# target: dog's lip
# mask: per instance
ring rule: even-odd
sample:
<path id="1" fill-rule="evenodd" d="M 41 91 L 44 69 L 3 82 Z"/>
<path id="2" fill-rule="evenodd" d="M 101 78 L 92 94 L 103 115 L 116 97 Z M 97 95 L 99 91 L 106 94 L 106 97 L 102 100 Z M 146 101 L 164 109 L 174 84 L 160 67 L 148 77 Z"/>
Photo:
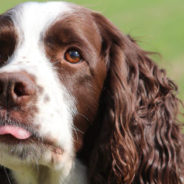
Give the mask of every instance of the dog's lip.
<path id="1" fill-rule="evenodd" d="M 63 154 L 64 150 L 58 145 L 56 144 L 54 140 L 50 139 L 48 138 L 50 137 L 40 137 L 38 133 L 30 127 L 28 127 L 24 125 L 21 126 L 17 124 L 1 124 L 0 127 L 0 142 L 3 142 L 10 145 L 15 145 L 21 143 L 22 145 L 22 143 L 40 144 L 43 146 L 44 145 L 50 150 L 55 153 L 60 155 Z M 11 128 L 16 131 L 18 130 L 20 134 L 19 136 L 17 132 L 16 133 L 12 132 Z M 11 130 L 8 130 L 9 129 Z"/>
<path id="2" fill-rule="evenodd" d="M 7 134 L 11 135 L 17 139 L 22 140 L 24 140 L 30 138 L 32 135 L 32 133 L 24 128 L 18 126 L 10 125 L 3 125 L 5 126 L 0 126 L 0 135 L 7 135 Z"/>

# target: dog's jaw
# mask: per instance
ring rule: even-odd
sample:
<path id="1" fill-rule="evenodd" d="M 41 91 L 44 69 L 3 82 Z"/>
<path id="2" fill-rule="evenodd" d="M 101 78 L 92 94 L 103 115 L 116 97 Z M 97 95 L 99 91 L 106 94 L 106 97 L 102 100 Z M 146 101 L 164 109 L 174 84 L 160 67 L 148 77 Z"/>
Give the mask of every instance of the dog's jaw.
<path id="1" fill-rule="evenodd" d="M 37 184 L 43 183 L 46 184 L 74 184 L 72 183 L 81 184 L 87 184 L 87 179 L 86 168 L 76 159 L 68 158 L 68 154 L 66 153 L 62 154 L 62 152 L 55 150 L 57 152 L 52 152 L 49 150 L 44 150 L 44 147 L 43 150 L 43 154 L 41 160 L 38 160 L 38 164 L 35 164 L 37 157 L 42 153 L 39 153 L 40 148 L 36 148 L 36 146 L 33 150 L 34 145 L 31 149 L 27 147 L 27 150 L 31 150 L 32 152 L 35 148 L 34 157 L 26 157 L 26 159 L 21 160 L 21 158 L 17 157 L 17 154 L 15 148 L 9 147 L 3 144 L 1 144 L 1 149 L 4 151 L 0 153 L 1 160 L 1 164 L 6 167 L 10 169 L 11 169 L 13 177 L 18 184 L 30 184 L 28 183 Z M 6 154 L 11 152 L 16 155 L 15 156 Z M 21 150 L 19 145 L 19 148 L 17 148 L 17 153 Z M 21 148 L 26 150 L 26 149 L 25 145 Z M 34 163 L 30 163 L 33 161 L 30 159 L 34 159 Z M 46 165 L 46 160 L 47 162 L 48 165 Z M 35 155 L 38 154 L 37 156 Z"/>

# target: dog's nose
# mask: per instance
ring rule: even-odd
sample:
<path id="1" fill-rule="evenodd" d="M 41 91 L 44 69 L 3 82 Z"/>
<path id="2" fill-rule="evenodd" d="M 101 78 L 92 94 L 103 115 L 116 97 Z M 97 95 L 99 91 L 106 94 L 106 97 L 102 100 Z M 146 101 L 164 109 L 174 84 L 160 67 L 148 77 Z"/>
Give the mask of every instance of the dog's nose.
<path id="1" fill-rule="evenodd" d="M 11 108 L 13 107 L 27 104 L 34 96 L 36 92 L 36 86 L 34 82 L 28 74 L 21 72 L 17 73 L 1 73 L 0 76 L 0 106 L 2 106 L 6 108 Z"/>

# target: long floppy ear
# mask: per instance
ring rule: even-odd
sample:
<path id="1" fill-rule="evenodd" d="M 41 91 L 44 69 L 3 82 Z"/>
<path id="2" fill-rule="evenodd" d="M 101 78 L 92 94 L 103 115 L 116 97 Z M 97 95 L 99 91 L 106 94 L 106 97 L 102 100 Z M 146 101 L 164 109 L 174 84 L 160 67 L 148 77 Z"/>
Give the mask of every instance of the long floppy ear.
<path id="1" fill-rule="evenodd" d="M 102 37 L 102 43 L 101 54 L 105 61 L 107 66 L 108 72 L 103 91 L 101 96 L 98 114 L 94 123 L 87 133 L 85 139 L 86 145 L 81 152 L 85 161 L 88 165 L 89 169 L 89 181 L 93 184 L 115 183 L 117 184 L 121 183 L 131 184 L 129 183 L 142 184 L 148 183 L 157 184 L 178 184 L 182 183 L 181 178 L 183 177 L 184 165 L 183 160 L 184 156 L 183 151 L 183 139 L 177 122 L 177 118 L 179 101 L 176 96 L 177 87 L 171 80 L 167 78 L 164 70 L 160 70 L 156 64 L 149 58 L 149 53 L 142 50 L 130 36 L 125 36 L 104 17 L 97 13 L 91 13 Z"/>

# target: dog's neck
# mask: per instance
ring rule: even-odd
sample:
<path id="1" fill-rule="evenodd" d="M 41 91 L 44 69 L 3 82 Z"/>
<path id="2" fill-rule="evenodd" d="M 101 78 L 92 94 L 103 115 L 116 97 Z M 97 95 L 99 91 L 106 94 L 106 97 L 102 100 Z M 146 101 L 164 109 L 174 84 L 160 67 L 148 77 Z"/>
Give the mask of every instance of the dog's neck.
<path id="1" fill-rule="evenodd" d="M 73 164 L 73 166 L 71 170 L 67 176 L 66 177 L 62 170 L 53 170 L 49 168 L 44 166 L 40 166 L 32 167 L 31 166 L 17 170 L 14 170 L 12 173 L 15 180 L 17 184 L 42 184 L 40 183 L 49 184 L 74 184 L 72 183 L 79 184 L 87 184 L 86 170 L 84 166 L 82 165 L 77 161 Z"/>

